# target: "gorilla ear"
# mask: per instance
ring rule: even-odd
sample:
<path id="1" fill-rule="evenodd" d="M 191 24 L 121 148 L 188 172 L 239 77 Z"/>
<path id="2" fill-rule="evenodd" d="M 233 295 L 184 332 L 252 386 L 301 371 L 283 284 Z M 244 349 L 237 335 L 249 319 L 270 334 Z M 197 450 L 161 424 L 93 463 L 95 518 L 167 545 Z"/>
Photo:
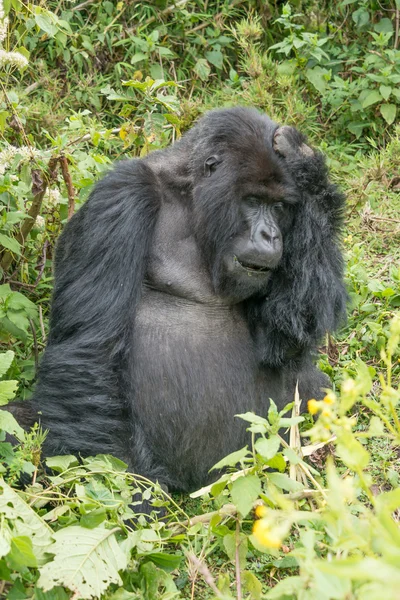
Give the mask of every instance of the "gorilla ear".
<path id="1" fill-rule="evenodd" d="M 217 167 L 221 162 L 221 159 L 214 155 L 207 158 L 204 163 L 204 174 L 206 177 L 210 177 Z"/>

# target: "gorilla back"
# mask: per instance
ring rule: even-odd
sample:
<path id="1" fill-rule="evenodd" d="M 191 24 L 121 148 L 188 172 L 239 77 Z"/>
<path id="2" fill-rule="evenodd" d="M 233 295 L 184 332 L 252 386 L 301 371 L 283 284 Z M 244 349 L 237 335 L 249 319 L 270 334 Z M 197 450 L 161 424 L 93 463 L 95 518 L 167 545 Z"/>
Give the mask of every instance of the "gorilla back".
<path id="1" fill-rule="evenodd" d="M 121 162 L 98 183 L 86 204 L 75 214 L 60 237 L 56 253 L 55 280 L 48 345 L 41 363 L 34 402 L 49 432 L 46 453 L 114 454 L 126 461 L 131 469 L 178 490 L 190 490 L 207 483 L 212 465 L 247 442 L 245 425 L 233 415 L 250 410 L 265 415 L 272 397 L 280 408 L 292 400 L 298 378 L 301 398 L 319 397 L 328 380 L 312 364 L 311 356 L 323 334 L 337 326 L 343 314 L 346 298 L 342 280 L 342 261 L 338 239 L 342 219 L 343 197 L 329 181 L 323 157 L 308 146 L 304 137 L 292 127 L 281 127 L 253 109 L 238 108 L 212 111 L 171 148 L 153 153 L 144 159 Z"/>

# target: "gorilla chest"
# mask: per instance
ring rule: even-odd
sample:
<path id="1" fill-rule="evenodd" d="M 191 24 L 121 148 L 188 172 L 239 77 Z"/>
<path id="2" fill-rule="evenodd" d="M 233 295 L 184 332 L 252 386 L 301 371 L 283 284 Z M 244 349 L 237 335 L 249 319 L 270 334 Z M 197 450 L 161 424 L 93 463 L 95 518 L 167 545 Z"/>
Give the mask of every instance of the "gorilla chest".
<path id="1" fill-rule="evenodd" d="M 259 410 L 267 405 L 267 401 L 271 394 L 277 376 L 260 369 L 256 356 L 255 348 L 246 323 L 237 308 L 220 305 L 206 305 L 192 302 L 154 290 L 146 290 L 139 306 L 135 321 L 132 368 L 135 393 L 135 406 L 139 406 L 139 413 L 142 417 L 152 405 L 154 411 L 154 398 L 158 399 L 159 414 L 167 418 L 179 412 L 181 425 L 185 414 L 190 425 L 194 410 L 196 413 L 195 425 L 199 426 L 199 410 L 203 409 L 204 418 L 208 421 L 214 417 L 226 418 L 243 410 Z"/>

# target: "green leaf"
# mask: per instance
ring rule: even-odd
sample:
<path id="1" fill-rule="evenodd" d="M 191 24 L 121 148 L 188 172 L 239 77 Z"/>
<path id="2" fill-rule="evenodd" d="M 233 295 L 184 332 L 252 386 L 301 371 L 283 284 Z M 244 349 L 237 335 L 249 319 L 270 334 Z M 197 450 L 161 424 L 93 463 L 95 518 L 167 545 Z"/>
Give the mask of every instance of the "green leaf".
<path id="1" fill-rule="evenodd" d="M 53 470 L 58 472 L 62 472 L 66 470 L 70 467 L 77 466 L 79 463 L 78 459 L 72 455 L 65 455 L 61 456 L 56 456 L 47 458 L 45 462 L 47 466 Z"/>
<path id="2" fill-rule="evenodd" d="M 244 518 L 251 511 L 254 504 L 261 492 L 261 483 L 259 479 L 256 475 L 250 475 L 246 476 L 243 476 L 235 480 L 232 485 L 231 492 L 232 501 L 240 513 Z"/>
<path id="3" fill-rule="evenodd" d="M 245 590 L 249 593 L 252 600 L 261 600 L 262 596 L 262 585 L 261 581 L 257 578 L 253 572 L 249 571 L 242 571 L 242 580 Z"/>
<path id="4" fill-rule="evenodd" d="M 27 567 L 37 567 L 37 561 L 33 551 L 32 540 L 26 536 L 16 536 L 11 538 L 11 548 L 7 558 L 11 567 L 17 570 L 20 570 Z"/>
<path id="5" fill-rule="evenodd" d="M 280 473 L 268 473 L 268 479 L 275 485 L 281 489 L 290 492 L 295 492 L 303 490 L 304 486 L 300 483 L 290 478 L 286 474 Z"/>
<path id="6" fill-rule="evenodd" d="M 269 438 L 265 438 L 261 437 L 255 443 L 255 448 L 258 453 L 266 460 L 270 460 L 278 453 L 280 445 L 280 441 L 279 437 L 275 435 Z"/>
<path id="7" fill-rule="evenodd" d="M 352 13 L 352 18 L 354 22 L 358 28 L 362 28 L 369 23 L 370 18 L 369 16 L 369 12 L 362 7 Z"/>
<path id="8" fill-rule="evenodd" d="M 366 96 L 363 100 L 362 102 L 362 106 L 364 109 L 382 100 L 382 97 L 378 90 L 371 90 Z"/>
<path id="9" fill-rule="evenodd" d="M 390 125 L 394 122 L 395 118 L 396 118 L 397 108 L 395 104 L 382 104 L 380 107 L 380 111 L 382 115 L 386 122 Z"/>
<path id="10" fill-rule="evenodd" d="M 210 75 L 211 69 L 208 62 L 203 58 L 199 59 L 198 59 L 194 67 L 194 71 L 202 81 L 206 81 Z"/>
<path id="11" fill-rule="evenodd" d="M 314 68 L 310 69 L 306 69 L 305 74 L 307 78 L 318 91 L 322 94 L 326 91 L 327 85 L 327 81 L 329 81 L 331 77 L 331 73 L 330 71 L 319 66 L 315 66 Z"/>
<path id="12" fill-rule="evenodd" d="M 13 528 L 13 533 L 17 536 L 28 537 L 32 544 L 33 552 L 39 565 L 42 564 L 48 560 L 48 552 L 52 552 L 52 541 L 51 539 L 52 531 L 42 518 L 36 514 L 34 510 L 7 484 L 2 480 L 0 480 L 0 515 L 4 515 L 11 523 Z"/>
<path id="13" fill-rule="evenodd" d="M 0 410 L 0 430 L 7 432 L 11 435 L 15 435 L 19 440 L 22 440 L 24 436 L 24 431 L 10 412 L 4 410 Z"/>
<path id="14" fill-rule="evenodd" d="M 3 406 L 7 404 L 9 400 L 13 399 L 16 391 L 18 387 L 18 381 L 14 380 L 10 380 L 6 381 L 0 381 L 0 406 Z"/>
<path id="15" fill-rule="evenodd" d="M 392 87 L 390 86 L 381 85 L 379 88 L 379 90 L 384 100 L 387 100 L 389 97 L 392 91 Z"/>
<path id="16" fill-rule="evenodd" d="M 223 65 L 223 56 L 220 50 L 212 50 L 210 51 L 205 53 L 206 59 L 207 57 L 208 62 L 215 66 L 217 68 L 221 69 Z"/>
<path id="17" fill-rule="evenodd" d="M 241 449 L 230 454 L 221 460 L 209 470 L 221 469 L 228 466 L 234 467 L 235 466 L 242 461 L 249 455 L 248 446 Z"/>
<path id="18" fill-rule="evenodd" d="M 34 16 L 37 26 L 51 37 L 54 37 L 58 31 L 58 28 L 54 24 L 48 14 L 41 14 L 37 14 Z"/>
<path id="19" fill-rule="evenodd" d="M 151 560 L 154 564 L 166 571 L 170 572 L 173 571 L 179 567 L 182 561 L 182 556 L 178 555 L 165 553 L 161 552 L 151 552 L 148 554 L 146 554 L 147 558 Z"/>
<path id="20" fill-rule="evenodd" d="M 14 358 L 14 352 L 10 350 L 0 354 L 0 377 L 3 377 L 7 372 L 11 365 Z"/>
<path id="21" fill-rule="evenodd" d="M 374 30 L 378 33 L 393 33 L 393 24 L 391 20 L 391 19 L 385 17 L 381 19 L 378 23 L 374 25 Z"/>
<path id="22" fill-rule="evenodd" d="M 2 233 L 0 233 L 0 245 L 9 250 L 15 254 L 20 255 L 21 253 L 21 246 L 18 241 L 14 238 L 6 235 Z"/>
<path id="23" fill-rule="evenodd" d="M 74 591 L 76 595 L 83 599 L 89 599 L 93 597 L 101 597 L 111 583 L 121 586 L 122 582 L 119 572 L 127 567 L 127 557 L 120 547 L 116 540 L 115 534 L 119 528 L 109 530 L 99 527 L 95 529 L 88 529 L 78 526 L 71 526 L 53 533 L 55 542 L 51 549 L 55 557 L 40 569 L 40 575 L 37 585 L 45 591 L 52 589 L 55 585 L 60 585 Z"/>

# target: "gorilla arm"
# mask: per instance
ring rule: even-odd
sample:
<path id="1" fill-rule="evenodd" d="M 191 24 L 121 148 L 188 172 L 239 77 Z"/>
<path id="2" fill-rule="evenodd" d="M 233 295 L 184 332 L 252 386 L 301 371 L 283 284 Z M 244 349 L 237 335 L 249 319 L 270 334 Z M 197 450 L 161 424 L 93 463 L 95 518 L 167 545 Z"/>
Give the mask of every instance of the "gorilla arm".
<path id="1" fill-rule="evenodd" d="M 284 253 L 280 267 L 273 275 L 270 291 L 266 299 L 251 306 L 251 315 L 254 320 L 262 359 L 264 363 L 271 366 L 288 365 L 293 372 L 304 361 L 309 364 L 309 357 L 326 332 L 336 329 L 345 312 L 346 294 L 343 283 L 343 262 L 341 257 L 339 235 L 344 209 L 344 197 L 329 180 L 323 155 L 309 148 L 304 137 L 293 127 L 279 127 L 274 134 L 274 149 L 281 158 L 282 166 L 291 178 L 294 185 L 294 193 L 299 196 L 295 209 L 293 223 L 284 245 Z"/>
<path id="2" fill-rule="evenodd" d="M 50 338 L 40 366 L 38 382 L 33 400 L 34 407 L 42 412 L 42 427 L 51 429 L 45 453 L 111 453 L 123 457 L 127 455 L 130 433 L 129 408 L 126 404 L 121 373 L 126 356 L 127 340 L 140 297 L 148 250 L 150 246 L 160 201 L 160 190 L 154 173 L 144 161 L 127 161 L 121 163 L 97 184 L 87 203 L 74 215 L 63 231 L 57 247 L 55 266 L 55 283 L 50 324 Z"/>

